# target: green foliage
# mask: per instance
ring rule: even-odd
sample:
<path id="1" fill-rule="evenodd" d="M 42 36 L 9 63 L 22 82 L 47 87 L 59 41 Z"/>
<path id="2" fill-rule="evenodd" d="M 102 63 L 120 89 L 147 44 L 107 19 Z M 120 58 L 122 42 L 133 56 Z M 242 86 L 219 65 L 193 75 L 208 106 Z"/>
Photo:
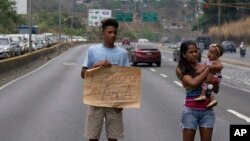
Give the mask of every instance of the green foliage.
<path id="1" fill-rule="evenodd" d="M 160 33 L 157 33 L 152 30 L 152 29 L 145 27 L 140 29 L 139 29 L 131 31 L 131 30 L 124 29 L 120 29 L 119 31 L 119 35 L 117 35 L 121 38 L 125 37 L 129 37 L 132 40 L 137 40 L 139 38 L 146 38 L 150 40 L 151 41 L 159 41 L 161 36 Z"/>
<path id="2" fill-rule="evenodd" d="M 221 24 L 228 22 L 235 21 L 240 19 L 247 15 L 249 15 L 250 13 L 249 7 L 250 5 L 245 5 L 241 3 L 250 3 L 249 2 L 249 0 L 221 0 L 221 11 L 220 20 Z M 197 20 L 193 26 L 193 29 L 197 29 L 198 27 L 198 22 L 199 24 L 199 26 L 203 28 L 204 31 L 207 31 L 210 26 L 218 25 L 218 0 L 209 0 L 209 4 L 208 2 L 209 8 L 207 9 L 203 6 L 205 5 L 201 5 L 204 13 L 199 19 L 199 22 Z M 241 4 L 239 5 L 240 2 Z"/>
<path id="3" fill-rule="evenodd" d="M 20 22 L 21 24 L 21 20 L 20 18 L 12 8 L 15 4 L 14 2 L 7 0 L 1 0 L 0 3 L 0 33 L 11 33 L 16 32 L 17 26 Z"/>

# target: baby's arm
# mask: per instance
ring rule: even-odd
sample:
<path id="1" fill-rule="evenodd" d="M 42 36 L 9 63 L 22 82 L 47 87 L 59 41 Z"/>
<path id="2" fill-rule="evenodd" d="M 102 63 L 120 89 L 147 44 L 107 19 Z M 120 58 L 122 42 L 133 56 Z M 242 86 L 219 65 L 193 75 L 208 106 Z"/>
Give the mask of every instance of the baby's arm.
<path id="1" fill-rule="evenodd" d="M 223 67 L 222 63 L 218 60 L 214 61 L 213 60 L 210 66 L 209 64 L 210 69 L 216 71 L 220 71 L 224 68 Z"/>

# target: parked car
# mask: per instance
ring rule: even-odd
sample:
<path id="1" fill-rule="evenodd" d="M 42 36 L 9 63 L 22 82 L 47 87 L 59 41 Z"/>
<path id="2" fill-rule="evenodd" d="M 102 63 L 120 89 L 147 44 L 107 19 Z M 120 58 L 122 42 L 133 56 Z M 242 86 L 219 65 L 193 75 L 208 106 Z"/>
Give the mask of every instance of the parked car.
<path id="1" fill-rule="evenodd" d="M 175 48 L 175 50 L 173 52 L 173 60 L 178 62 L 180 57 L 180 52 L 181 42 L 178 42 L 177 44 L 177 48 Z M 199 50 L 198 54 L 199 52 L 198 61 L 201 62 L 202 55 L 202 51 L 199 47 Z M 198 48 L 198 45 L 197 46 Z"/>
<path id="2" fill-rule="evenodd" d="M 143 38 L 139 38 L 138 41 L 138 43 L 148 43 L 150 41 L 147 39 Z"/>
<path id="3" fill-rule="evenodd" d="M 11 38 L 21 49 L 21 54 L 24 54 L 29 51 L 27 39 L 24 35 L 20 34 L 9 34 L 11 35 L 7 35 L 10 37 L 11 37 Z"/>
<path id="4" fill-rule="evenodd" d="M 227 52 L 236 53 L 236 44 L 232 41 L 223 41 L 221 44 L 221 45 L 223 48 L 224 52 Z"/>
<path id="5" fill-rule="evenodd" d="M 16 43 L 12 41 L 12 39 L 10 37 L 6 36 L 0 36 L 0 57 L 1 59 L 15 56 L 15 51 L 17 47 Z"/>
<path id="6" fill-rule="evenodd" d="M 128 51 L 129 57 L 129 59 L 133 66 L 135 66 L 139 63 L 149 63 L 147 64 L 152 65 L 154 62 L 159 68 L 161 65 L 161 52 L 152 44 L 148 43 L 138 44 L 139 43 L 135 44 L 135 47 L 134 47 Z"/>

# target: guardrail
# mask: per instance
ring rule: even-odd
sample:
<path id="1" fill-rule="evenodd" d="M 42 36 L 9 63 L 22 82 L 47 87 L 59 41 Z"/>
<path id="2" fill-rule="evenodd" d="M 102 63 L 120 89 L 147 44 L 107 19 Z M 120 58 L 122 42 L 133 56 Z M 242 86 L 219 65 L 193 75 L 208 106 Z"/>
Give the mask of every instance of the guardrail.
<path id="1" fill-rule="evenodd" d="M 50 47 L 48 48 L 44 48 L 31 53 L 27 53 L 23 55 L 11 58 L 0 60 L 0 74 L 3 73 L 14 70 L 18 70 L 19 68 L 24 67 L 33 62 L 40 59 L 40 60 L 46 58 L 48 59 L 58 55 L 65 51 L 69 48 L 76 45 L 81 44 L 83 43 L 79 42 L 73 43 L 68 42 L 66 43 L 58 44 Z"/>

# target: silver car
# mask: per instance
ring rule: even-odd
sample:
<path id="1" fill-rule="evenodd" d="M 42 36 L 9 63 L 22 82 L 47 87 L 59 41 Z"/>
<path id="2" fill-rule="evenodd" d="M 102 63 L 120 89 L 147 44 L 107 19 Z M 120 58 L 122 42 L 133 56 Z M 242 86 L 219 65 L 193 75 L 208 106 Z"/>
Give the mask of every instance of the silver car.
<path id="1" fill-rule="evenodd" d="M 21 47 L 21 53 L 24 54 L 28 52 L 29 51 L 28 48 L 28 44 L 27 40 L 24 35 L 20 34 L 11 34 L 7 36 L 11 37 L 14 42 L 20 47 Z"/>
<path id="2" fill-rule="evenodd" d="M 14 42 L 13 42 L 11 38 L 7 36 L 0 36 L 0 59 L 11 57 L 15 56 L 15 51 L 17 47 L 16 43 Z"/>

